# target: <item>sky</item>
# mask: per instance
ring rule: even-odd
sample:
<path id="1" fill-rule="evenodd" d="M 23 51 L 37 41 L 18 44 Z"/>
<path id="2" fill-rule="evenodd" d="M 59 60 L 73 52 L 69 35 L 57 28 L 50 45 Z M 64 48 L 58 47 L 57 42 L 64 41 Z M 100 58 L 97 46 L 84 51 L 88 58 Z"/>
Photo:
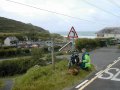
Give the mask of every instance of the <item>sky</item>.
<path id="1" fill-rule="evenodd" d="M 10 0 L 0 0 L 0 16 L 12 19 L 19 21 L 21 21 L 26 23 L 30 23 L 34 25 L 39 26 L 53 33 L 60 32 L 69 32 L 70 29 L 73 25 L 76 31 L 98 31 L 106 27 L 119 27 L 120 25 L 120 4 L 119 0 L 11 0 L 13 1 L 29 5 L 43 9 L 59 13 L 67 15 L 74 17 L 79 18 L 79 19 L 72 18 L 56 14 L 40 10 L 22 5 L 11 2 L 8 1 Z M 92 5 L 87 3 L 85 1 L 92 3 Z M 89 21 L 84 21 L 84 20 L 88 20 Z M 94 3 L 95 6 L 93 6 Z M 80 19 L 85 19 L 83 20 Z M 95 7 L 96 6 L 98 7 Z"/>

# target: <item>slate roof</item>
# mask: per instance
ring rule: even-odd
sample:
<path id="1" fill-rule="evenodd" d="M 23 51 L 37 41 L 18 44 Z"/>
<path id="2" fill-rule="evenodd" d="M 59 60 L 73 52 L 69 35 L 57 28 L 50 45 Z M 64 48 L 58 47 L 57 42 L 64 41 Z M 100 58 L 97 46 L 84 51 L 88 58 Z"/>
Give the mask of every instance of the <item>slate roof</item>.
<path id="1" fill-rule="evenodd" d="M 120 34 L 120 27 L 107 27 L 103 29 L 102 30 L 97 32 L 96 34 Z"/>
<path id="2" fill-rule="evenodd" d="M 6 37 L 8 38 L 12 41 L 18 40 L 18 38 L 14 37 Z"/>

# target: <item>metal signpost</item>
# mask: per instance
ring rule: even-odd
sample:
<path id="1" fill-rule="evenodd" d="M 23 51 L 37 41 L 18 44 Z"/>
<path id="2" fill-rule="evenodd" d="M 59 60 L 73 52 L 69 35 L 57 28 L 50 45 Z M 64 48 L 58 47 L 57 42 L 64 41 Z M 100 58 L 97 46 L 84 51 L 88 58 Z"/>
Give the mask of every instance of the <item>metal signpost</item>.
<path id="1" fill-rule="evenodd" d="M 75 49 L 75 39 L 79 38 L 78 37 L 78 35 L 73 26 L 72 27 L 68 35 L 68 37 L 72 43 L 72 51 L 76 50 Z"/>

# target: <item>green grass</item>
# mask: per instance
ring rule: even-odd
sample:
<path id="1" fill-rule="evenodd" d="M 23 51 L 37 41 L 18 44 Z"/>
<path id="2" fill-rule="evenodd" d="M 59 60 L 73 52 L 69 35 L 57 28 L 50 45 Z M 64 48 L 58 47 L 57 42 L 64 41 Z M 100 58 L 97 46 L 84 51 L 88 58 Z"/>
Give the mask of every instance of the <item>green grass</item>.
<path id="1" fill-rule="evenodd" d="M 2 80 L 0 80 L 0 88 L 4 86 L 4 84 Z"/>
<path id="2" fill-rule="evenodd" d="M 79 82 L 79 81 L 83 79 L 90 74 L 91 71 L 87 72 L 89 71 L 80 70 L 79 74 L 75 76 L 68 74 L 67 62 L 68 64 L 67 60 L 65 60 L 58 62 L 56 65 L 56 70 L 54 71 L 50 69 L 52 69 L 52 65 L 42 67 L 38 66 L 35 66 L 28 70 L 27 73 L 22 76 L 15 78 L 15 84 L 13 88 L 13 90 L 61 90 L 68 87 L 72 86 Z M 92 67 L 92 70 L 94 70 L 94 67 Z"/>
<path id="3" fill-rule="evenodd" d="M 118 49 L 120 49 L 120 45 L 119 44 Z"/>

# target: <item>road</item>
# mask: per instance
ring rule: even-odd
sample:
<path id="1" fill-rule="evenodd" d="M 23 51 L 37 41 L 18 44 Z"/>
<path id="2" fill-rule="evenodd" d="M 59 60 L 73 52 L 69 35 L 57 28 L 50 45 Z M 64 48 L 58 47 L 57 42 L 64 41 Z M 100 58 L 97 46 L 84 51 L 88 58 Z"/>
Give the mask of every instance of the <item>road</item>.
<path id="1" fill-rule="evenodd" d="M 120 58 L 118 60 L 118 57 L 120 57 L 120 51 L 120 50 L 119 50 L 115 47 L 109 47 L 107 48 L 101 48 L 91 52 L 90 51 L 92 63 L 96 66 L 97 70 L 96 72 L 91 75 L 81 82 L 74 86 L 71 90 L 120 90 Z"/>

